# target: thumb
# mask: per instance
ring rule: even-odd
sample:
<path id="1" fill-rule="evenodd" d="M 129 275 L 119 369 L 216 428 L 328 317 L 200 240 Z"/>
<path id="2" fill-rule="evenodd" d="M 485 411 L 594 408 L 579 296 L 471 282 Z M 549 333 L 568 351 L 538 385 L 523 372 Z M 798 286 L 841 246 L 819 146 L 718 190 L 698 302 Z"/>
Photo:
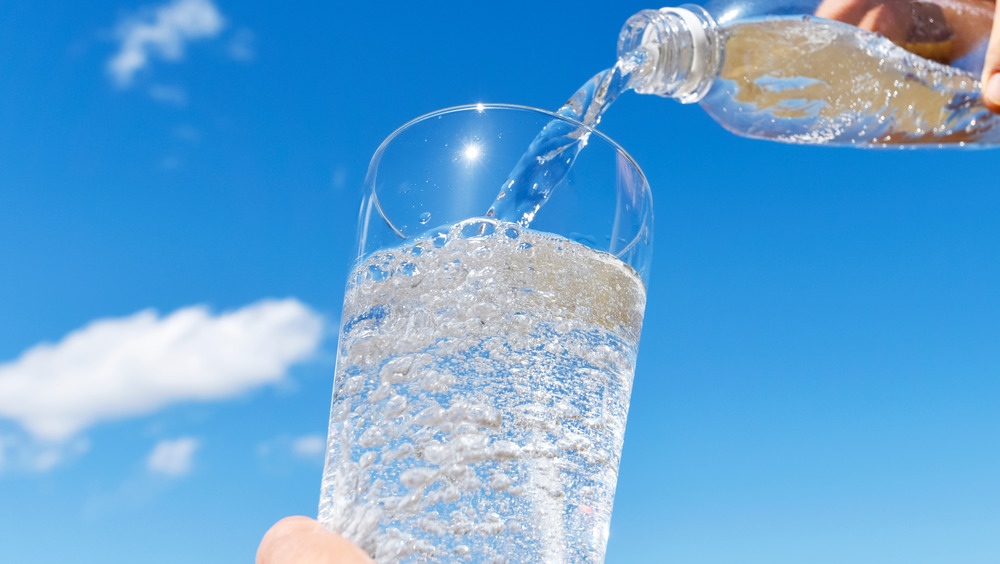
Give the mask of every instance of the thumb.
<path id="1" fill-rule="evenodd" d="M 372 560 L 360 549 L 344 538 L 327 530 L 315 520 L 301 516 L 284 518 L 269 529 L 262 540 L 256 555 L 256 564 L 374 564 Z"/>
<path id="2" fill-rule="evenodd" d="M 995 8 L 996 12 L 993 21 L 992 29 L 985 59 L 982 78 L 983 88 L 983 102 L 989 110 L 996 113 L 1000 113 L 1000 2 L 996 2 Z"/>

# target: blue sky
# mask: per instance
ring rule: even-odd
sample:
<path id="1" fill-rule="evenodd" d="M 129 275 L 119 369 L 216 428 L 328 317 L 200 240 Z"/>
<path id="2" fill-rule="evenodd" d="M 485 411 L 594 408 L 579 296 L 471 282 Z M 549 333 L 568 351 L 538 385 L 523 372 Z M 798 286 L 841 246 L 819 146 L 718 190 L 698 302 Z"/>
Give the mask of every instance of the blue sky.
<path id="1" fill-rule="evenodd" d="M 588 77 L 612 64 L 619 26 L 644 3 L 334 3 L 57 1 L 0 3 L 0 562 L 248 562 L 267 526 L 286 514 L 315 514 L 329 401 L 337 319 L 352 251 L 359 190 L 368 160 L 382 138 L 407 120 L 438 108 L 474 102 L 507 102 L 555 109 Z M 1000 292 L 1000 200 L 996 151 L 866 151 L 777 145 L 734 137 L 696 108 L 630 92 L 609 109 L 600 128 L 629 150 L 647 173 L 656 205 L 656 245 L 649 297 L 607 562 L 995 564 L 1000 553 Z M 177 378 L 193 362 L 204 377 Z"/>

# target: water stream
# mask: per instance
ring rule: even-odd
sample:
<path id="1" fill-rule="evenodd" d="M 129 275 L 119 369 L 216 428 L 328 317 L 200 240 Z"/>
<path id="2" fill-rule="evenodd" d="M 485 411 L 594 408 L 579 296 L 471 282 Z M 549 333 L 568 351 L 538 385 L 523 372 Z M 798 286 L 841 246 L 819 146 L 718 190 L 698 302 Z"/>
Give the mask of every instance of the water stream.
<path id="1" fill-rule="evenodd" d="M 586 145 L 592 130 L 599 123 L 602 116 L 618 96 L 632 88 L 631 80 L 646 60 L 644 52 L 636 51 L 622 58 L 611 68 L 597 74 L 576 91 L 557 113 L 577 122 L 554 119 L 544 127 L 512 170 L 485 216 L 519 224 L 523 227 L 529 226 L 535 215 L 551 194 L 567 175 L 579 153 Z"/>

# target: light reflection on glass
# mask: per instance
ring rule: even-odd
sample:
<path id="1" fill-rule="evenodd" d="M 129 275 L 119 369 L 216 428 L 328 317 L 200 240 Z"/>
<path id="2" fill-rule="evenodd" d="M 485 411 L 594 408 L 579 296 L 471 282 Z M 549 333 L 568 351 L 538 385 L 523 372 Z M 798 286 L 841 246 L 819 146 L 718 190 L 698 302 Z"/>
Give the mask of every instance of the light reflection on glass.
<path id="1" fill-rule="evenodd" d="M 467 160 L 472 161 L 478 160 L 482 153 L 480 145 L 475 143 L 471 143 L 466 145 L 462 153 L 462 154 Z"/>

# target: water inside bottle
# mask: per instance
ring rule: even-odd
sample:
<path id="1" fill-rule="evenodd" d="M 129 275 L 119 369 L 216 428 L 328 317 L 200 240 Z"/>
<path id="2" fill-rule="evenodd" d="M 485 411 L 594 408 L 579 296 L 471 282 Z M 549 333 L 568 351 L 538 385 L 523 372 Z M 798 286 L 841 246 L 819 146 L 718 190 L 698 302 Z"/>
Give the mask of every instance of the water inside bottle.
<path id="1" fill-rule="evenodd" d="M 982 63 L 982 54 L 970 53 L 965 60 L 947 65 L 923 58 L 877 34 L 839 22 L 817 18 L 791 17 L 744 21 L 726 28 L 725 56 L 713 88 L 700 103 L 714 119 L 733 132 L 743 136 L 798 144 L 843 145 L 876 148 L 894 146 L 945 146 L 986 145 L 1000 142 L 998 119 L 983 106 L 978 78 Z"/>
<path id="2" fill-rule="evenodd" d="M 947 65 L 921 57 L 872 32 L 843 23 L 819 18 L 793 16 L 746 20 L 721 29 L 724 55 L 718 79 L 700 105 L 726 128 L 739 135 L 788 143 L 869 147 L 952 146 L 985 146 L 1000 143 L 1000 118 L 984 108 L 976 73 L 982 68 L 983 53 L 977 51 Z M 557 112 L 589 126 L 585 127 L 554 119 L 538 134 L 512 170 L 486 215 L 527 227 L 569 170 L 608 107 L 648 71 L 646 53 L 639 49 L 622 57 L 613 67 L 593 76 Z"/>

